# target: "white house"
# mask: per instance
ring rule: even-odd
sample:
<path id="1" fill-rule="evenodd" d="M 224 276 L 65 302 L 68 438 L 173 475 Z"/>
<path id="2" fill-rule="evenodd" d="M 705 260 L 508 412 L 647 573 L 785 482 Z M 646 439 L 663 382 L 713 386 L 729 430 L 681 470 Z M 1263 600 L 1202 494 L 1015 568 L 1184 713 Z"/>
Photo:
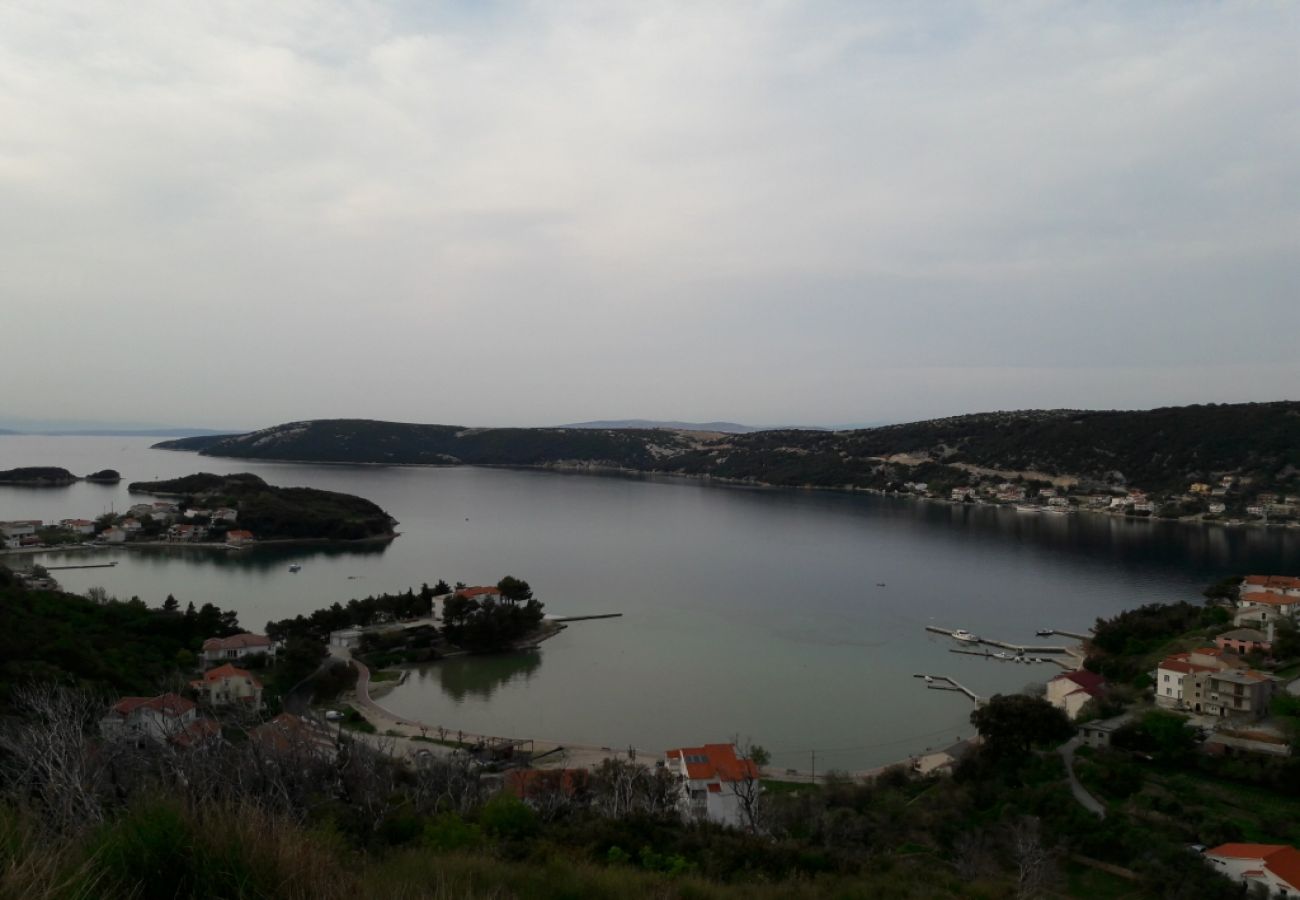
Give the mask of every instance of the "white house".
<path id="1" fill-rule="evenodd" d="M 359 647 L 363 631 L 359 629 L 351 628 L 330 632 L 329 646 L 340 649 L 354 649 Z"/>
<path id="2" fill-rule="evenodd" d="M 39 523 L 34 523 L 30 521 L 12 521 L 10 522 L 0 522 L 0 534 L 7 538 L 20 538 L 35 535 Z"/>
<path id="3" fill-rule="evenodd" d="M 139 533 L 143 527 L 140 521 L 132 517 L 124 518 L 120 523 L 121 529 L 129 534 Z"/>
<path id="4" fill-rule="evenodd" d="M 98 540 L 109 544 L 125 543 L 127 536 L 127 532 L 123 529 L 117 526 L 111 526 L 98 534 Z"/>
<path id="5" fill-rule="evenodd" d="M 1090 699 L 1101 696 L 1105 688 L 1105 680 L 1099 675 L 1083 669 L 1077 671 L 1062 673 L 1048 682 L 1046 689 L 1046 698 L 1049 703 L 1065 712 L 1072 719 L 1076 718 L 1082 708 Z"/>
<path id="6" fill-rule="evenodd" d="M 1244 844 L 1224 844 L 1206 851 L 1204 857 L 1207 862 L 1227 877 L 1250 888 L 1261 884 L 1269 897 L 1294 898 L 1300 897 L 1300 851 L 1286 845 Z"/>
<path id="7" fill-rule="evenodd" d="M 64 519 L 59 523 L 63 528 L 78 534 L 87 535 L 93 534 L 94 530 L 94 522 L 90 520 L 80 519 Z"/>
<path id="8" fill-rule="evenodd" d="M 236 522 L 238 514 L 237 509 L 229 508 L 218 508 L 213 510 L 212 515 L 213 521 L 217 521 Z"/>
<path id="9" fill-rule="evenodd" d="M 1266 606 L 1275 609 L 1279 616 L 1292 617 L 1300 610 L 1300 596 L 1283 593 L 1269 590 L 1271 591 L 1256 591 L 1242 594 L 1238 602 L 1239 608 Z"/>
<path id="10" fill-rule="evenodd" d="M 679 808 L 685 818 L 706 818 L 714 822 L 735 827 L 746 825 L 744 809 L 747 800 L 752 801 L 761 789 L 758 768 L 751 760 L 738 758 L 733 744 L 708 744 L 701 747 L 673 749 L 666 752 L 665 765 L 667 770 L 678 778 L 680 787 Z"/>
<path id="11" fill-rule="evenodd" d="M 236 705 L 251 711 L 260 710 L 263 687 L 262 683 L 250 672 L 228 663 L 203 673 L 202 677 L 189 683 L 191 688 L 199 697 L 212 706 L 223 706 Z"/>
<path id="12" fill-rule="evenodd" d="M 264 654 L 269 658 L 273 658 L 279 646 L 267 636 L 249 633 L 241 633 L 223 638 L 211 638 L 204 641 L 201 651 L 201 658 L 206 663 L 227 662 L 233 660 L 239 660 L 249 655 Z"/>
<path id="13" fill-rule="evenodd" d="M 110 739 L 144 737 L 159 741 L 166 741 L 180 735 L 197 720 L 197 705 L 193 702 L 172 692 L 154 697 L 126 697 L 114 704 L 100 721 L 100 730 L 103 736 Z"/>
<path id="14" fill-rule="evenodd" d="M 240 529 L 232 529 L 226 533 L 226 542 L 231 545 L 236 546 L 243 546 L 254 542 L 254 535 L 251 531 Z"/>

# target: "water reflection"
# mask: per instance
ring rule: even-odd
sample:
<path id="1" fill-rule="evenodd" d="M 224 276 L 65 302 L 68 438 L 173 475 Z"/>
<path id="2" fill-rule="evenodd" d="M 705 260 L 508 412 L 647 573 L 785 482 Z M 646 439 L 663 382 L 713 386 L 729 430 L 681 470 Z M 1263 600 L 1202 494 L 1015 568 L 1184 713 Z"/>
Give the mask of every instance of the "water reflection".
<path id="1" fill-rule="evenodd" d="M 444 694 L 459 704 L 468 698 L 475 700 L 489 700 L 499 688 L 509 683 L 529 681 L 541 666 L 542 654 L 535 650 L 521 652 L 449 658 L 416 670 L 415 677 L 419 682 L 429 684 L 436 683 Z"/>

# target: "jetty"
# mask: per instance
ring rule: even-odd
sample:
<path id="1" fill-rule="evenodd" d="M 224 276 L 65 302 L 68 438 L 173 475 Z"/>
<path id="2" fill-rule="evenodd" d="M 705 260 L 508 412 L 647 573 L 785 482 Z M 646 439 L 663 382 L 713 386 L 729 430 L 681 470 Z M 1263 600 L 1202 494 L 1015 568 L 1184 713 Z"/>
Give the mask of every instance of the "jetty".
<path id="1" fill-rule="evenodd" d="M 912 676 L 919 679 L 924 679 L 928 689 L 954 691 L 962 693 L 978 705 L 982 705 L 983 699 L 973 691 L 948 676 L 921 673 Z"/>
<path id="2" fill-rule="evenodd" d="M 611 613 L 609 614 L 598 614 L 567 616 L 558 616 L 547 617 L 545 621 L 564 623 L 582 621 L 606 619 L 622 617 L 623 613 Z"/>
<path id="3" fill-rule="evenodd" d="M 1028 645 L 983 638 L 975 638 L 965 641 L 969 643 L 976 643 L 1024 653 L 1038 654 L 1042 653 L 1057 654 L 1070 654 L 1070 648 L 1053 645 Z M 954 638 L 956 630 L 926 625 L 925 630 Z"/>
<path id="4" fill-rule="evenodd" d="M 114 567 L 118 564 L 116 560 L 111 562 L 76 565 L 56 565 L 45 566 L 46 571 L 101 568 Z"/>

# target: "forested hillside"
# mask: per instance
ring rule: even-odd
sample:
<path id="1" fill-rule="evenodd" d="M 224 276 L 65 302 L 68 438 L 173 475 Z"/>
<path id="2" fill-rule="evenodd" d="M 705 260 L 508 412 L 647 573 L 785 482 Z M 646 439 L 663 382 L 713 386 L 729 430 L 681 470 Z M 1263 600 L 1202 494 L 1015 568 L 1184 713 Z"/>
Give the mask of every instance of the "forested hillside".
<path id="1" fill-rule="evenodd" d="M 787 430 L 734 434 L 635 429 L 480 429 L 356 420 L 325 420 L 287 424 L 246 435 L 167 441 L 157 446 L 228 457 L 401 464 L 464 464 L 540 466 L 586 465 L 713 477 L 776 485 L 885 489 L 895 482 L 925 480 L 942 485 L 962 482 L 972 467 L 1077 479 L 1086 484 L 1137 487 L 1154 492 L 1186 490 L 1188 483 L 1235 476 L 1260 489 L 1300 492 L 1300 402 L 1175 407 L 1144 411 L 1053 410 L 986 413 L 852 431 L 830 432 Z"/>

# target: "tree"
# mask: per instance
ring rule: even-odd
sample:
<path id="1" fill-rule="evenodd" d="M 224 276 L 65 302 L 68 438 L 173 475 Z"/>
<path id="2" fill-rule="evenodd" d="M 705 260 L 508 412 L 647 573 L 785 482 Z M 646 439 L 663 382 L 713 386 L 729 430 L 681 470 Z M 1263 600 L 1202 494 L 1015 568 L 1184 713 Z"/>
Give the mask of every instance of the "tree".
<path id="1" fill-rule="evenodd" d="M 169 593 L 166 598 L 162 606 L 163 612 L 174 613 L 179 609 L 179 604 L 172 594 Z"/>
<path id="2" fill-rule="evenodd" d="M 440 596 L 450 594 L 452 590 L 445 580 L 439 579 L 432 590 L 433 596 Z"/>
<path id="3" fill-rule="evenodd" d="M 1074 733 L 1074 728 L 1065 713 L 1041 698 L 1018 695 L 996 695 L 971 713 L 970 720 L 985 741 L 985 750 L 991 757 L 1006 759 L 1026 756 L 1036 745 L 1055 745 L 1067 739 Z"/>
<path id="4" fill-rule="evenodd" d="M 502 597 L 513 603 L 525 602 L 533 598 L 533 592 L 527 582 L 508 575 L 498 582 L 497 588 Z"/>

